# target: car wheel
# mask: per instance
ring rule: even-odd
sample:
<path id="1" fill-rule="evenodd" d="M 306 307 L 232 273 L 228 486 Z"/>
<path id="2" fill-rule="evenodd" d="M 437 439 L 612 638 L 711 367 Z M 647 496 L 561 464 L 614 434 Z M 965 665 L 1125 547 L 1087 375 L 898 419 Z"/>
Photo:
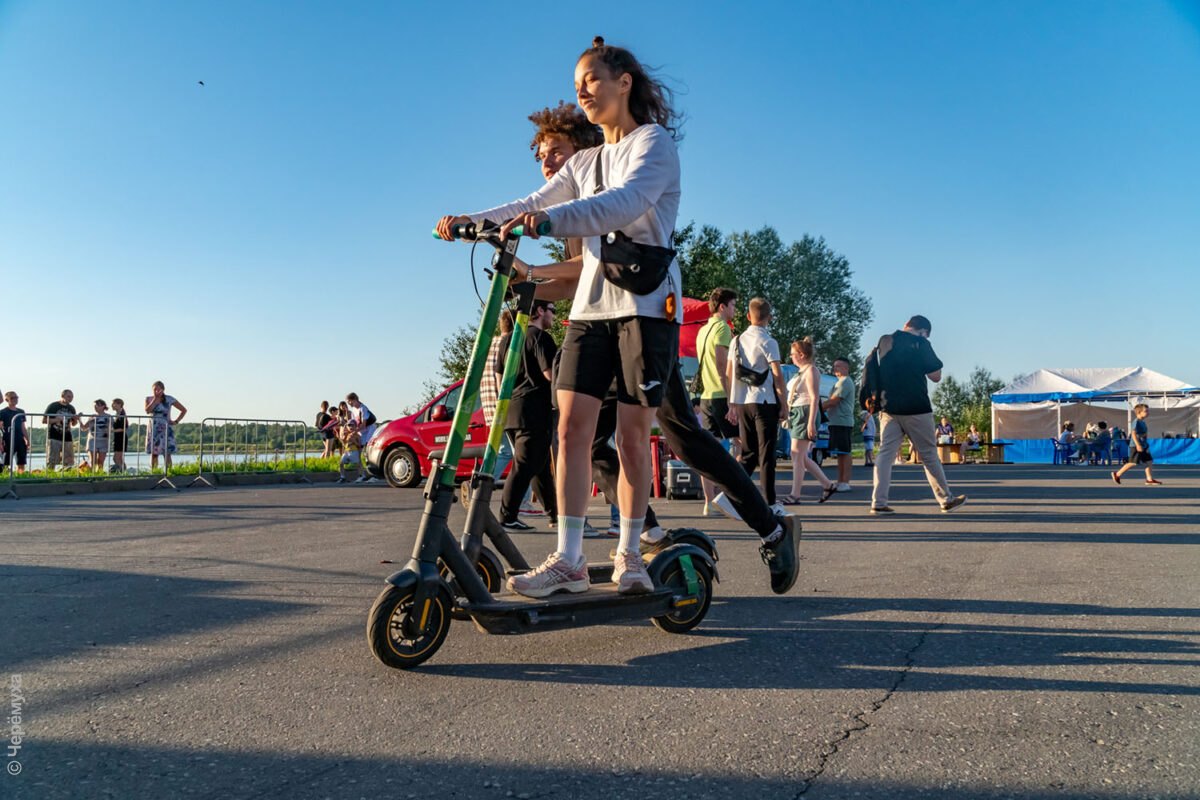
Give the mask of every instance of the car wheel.
<path id="1" fill-rule="evenodd" d="M 417 485 L 421 478 L 419 462 L 414 452 L 406 446 L 400 445 L 389 451 L 385 458 L 383 470 L 385 478 L 390 485 L 397 488 L 410 488 Z"/>

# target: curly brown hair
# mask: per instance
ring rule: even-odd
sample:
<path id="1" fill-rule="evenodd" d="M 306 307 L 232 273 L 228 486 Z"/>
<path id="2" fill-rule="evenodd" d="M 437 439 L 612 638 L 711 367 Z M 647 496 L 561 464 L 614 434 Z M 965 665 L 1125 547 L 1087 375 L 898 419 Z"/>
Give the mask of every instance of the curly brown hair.
<path id="1" fill-rule="evenodd" d="M 603 144 L 603 134 L 598 126 L 591 123 L 583 112 L 573 104 L 561 100 L 555 108 L 547 107 L 530 115 L 529 119 L 537 128 L 529 147 L 534 151 L 535 159 L 540 161 L 538 150 L 539 146 L 548 136 L 561 136 L 567 138 L 577 151 L 586 149 Z"/>

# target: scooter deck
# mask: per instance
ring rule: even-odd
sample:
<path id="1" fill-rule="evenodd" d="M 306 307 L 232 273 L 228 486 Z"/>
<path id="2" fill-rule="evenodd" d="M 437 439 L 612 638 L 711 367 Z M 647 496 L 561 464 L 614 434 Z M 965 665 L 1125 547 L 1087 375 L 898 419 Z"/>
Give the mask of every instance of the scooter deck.
<path id="1" fill-rule="evenodd" d="M 529 598 L 519 595 L 505 595 L 504 599 L 475 604 L 462 599 L 453 611 L 456 619 L 470 618 L 482 631 L 493 634 L 518 634 L 538 631 L 656 617 L 670 612 L 676 605 L 676 592 L 668 588 L 661 588 L 647 594 L 629 595 L 618 594 L 616 585 L 610 582 L 592 585 L 587 592 L 574 594 L 562 592 L 543 598 Z"/>

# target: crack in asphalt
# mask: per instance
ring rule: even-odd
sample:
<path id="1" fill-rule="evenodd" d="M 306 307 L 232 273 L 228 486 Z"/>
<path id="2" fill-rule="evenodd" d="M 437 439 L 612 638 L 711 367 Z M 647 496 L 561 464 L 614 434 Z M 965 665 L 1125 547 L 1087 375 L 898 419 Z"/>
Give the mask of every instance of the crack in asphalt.
<path id="1" fill-rule="evenodd" d="M 946 623 L 938 623 L 924 629 L 913 646 L 905 654 L 905 660 L 894 681 L 881 698 L 873 702 L 869 708 L 855 713 L 852 717 L 853 723 L 841 731 L 839 735 L 827 744 L 826 748 L 820 755 L 817 768 L 811 776 L 804 780 L 795 798 L 801 798 L 813 787 L 817 780 L 826 770 L 831 760 L 854 735 L 868 729 L 872 724 L 867 718 L 884 707 L 903 684 L 915 664 L 916 653 L 922 647 L 930 633 L 943 627 Z"/>

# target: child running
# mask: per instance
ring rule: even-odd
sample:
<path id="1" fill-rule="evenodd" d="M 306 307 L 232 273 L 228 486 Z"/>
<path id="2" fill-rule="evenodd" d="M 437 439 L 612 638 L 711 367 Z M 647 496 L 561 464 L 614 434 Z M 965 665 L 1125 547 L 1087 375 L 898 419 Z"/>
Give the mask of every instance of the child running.
<path id="1" fill-rule="evenodd" d="M 1149 449 L 1148 426 L 1146 422 L 1149 410 L 1148 404 L 1135 405 L 1134 412 L 1136 418 L 1131 433 L 1131 448 L 1129 461 L 1118 470 L 1110 473 L 1115 483 L 1121 484 L 1121 475 L 1139 465 L 1144 466 L 1145 474 L 1145 484 L 1150 485 L 1159 485 L 1163 483 L 1153 477 L 1153 458 Z"/>

